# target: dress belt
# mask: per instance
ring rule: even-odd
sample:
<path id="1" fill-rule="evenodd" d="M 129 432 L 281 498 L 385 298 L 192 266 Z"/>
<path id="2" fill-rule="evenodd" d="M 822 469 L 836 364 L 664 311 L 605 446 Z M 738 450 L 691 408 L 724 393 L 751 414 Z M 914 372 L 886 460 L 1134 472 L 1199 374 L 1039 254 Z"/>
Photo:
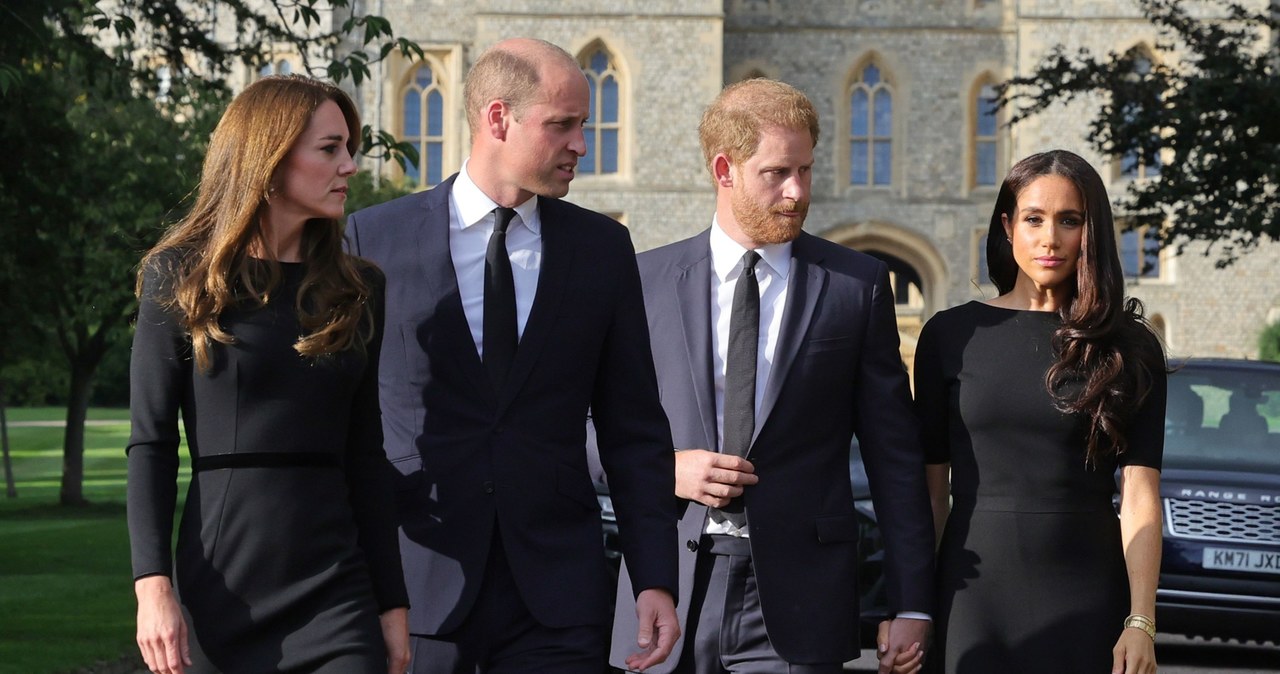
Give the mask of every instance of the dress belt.
<path id="1" fill-rule="evenodd" d="M 213 470 L 244 468 L 276 468 L 309 467 L 343 468 L 342 460 L 338 455 L 326 452 L 247 452 L 245 453 L 219 454 L 193 457 L 192 469 L 195 473 Z"/>
<path id="2" fill-rule="evenodd" d="M 953 495 L 953 507 L 976 511 L 999 512 L 1047 513 L 1074 513 L 1105 512 L 1116 513 L 1110 494 L 1096 493 L 1080 496 L 1055 498 L 1055 497 L 975 495 Z"/>

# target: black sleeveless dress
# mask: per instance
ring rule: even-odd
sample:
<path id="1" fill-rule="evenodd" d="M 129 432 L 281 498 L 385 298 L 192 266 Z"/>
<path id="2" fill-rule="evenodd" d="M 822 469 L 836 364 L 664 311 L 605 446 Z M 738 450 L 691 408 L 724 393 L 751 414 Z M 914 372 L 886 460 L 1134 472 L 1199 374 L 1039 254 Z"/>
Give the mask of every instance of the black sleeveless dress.
<path id="1" fill-rule="evenodd" d="M 915 362 L 916 394 L 929 464 L 951 462 L 953 506 L 939 549 L 936 641 L 930 656 L 930 670 L 950 673 L 1045 672 L 1080 674 L 1110 672 L 1113 648 L 1129 610 L 1129 590 L 1118 517 L 1113 505 L 1116 468 L 1125 465 L 1161 467 L 1166 378 L 1159 373 L 1152 392 L 1131 425 L 1127 452 L 1091 468 L 1085 461 L 1086 419 L 1057 411 L 1044 384 L 1045 373 L 1054 361 L 1050 338 L 1060 321 L 1054 312 L 1018 311 L 972 302 L 937 314 L 922 330 Z"/>
<path id="2" fill-rule="evenodd" d="M 173 573 L 170 546 L 178 464 L 178 420 L 181 413 L 194 468 L 178 535 L 175 581 L 188 623 L 195 672 L 386 672 L 386 656 L 378 618 L 379 611 L 407 605 L 394 522 L 390 468 L 383 452 L 376 379 L 378 335 L 364 352 L 358 349 L 320 358 L 304 358 L 292 348 L 301 331 L 293 302 L 306 269 L 302 263 L 283 263 L 283 282 L 263 309 L 224 311 L 221 325 L 236 338 L 234 344 L 214 346 L 214 367 L 206 374 L 194 370 L 190 342 L 174 318 L 156 302 L 170 280 L 161 269 L 147 269 L 130 365 L 132 430 L 128 450 L 128 516 L 135 577 Z M 381 322 L 381 276 L 370 269 L 365 278 L 375 284 L 377 324 Z"/>

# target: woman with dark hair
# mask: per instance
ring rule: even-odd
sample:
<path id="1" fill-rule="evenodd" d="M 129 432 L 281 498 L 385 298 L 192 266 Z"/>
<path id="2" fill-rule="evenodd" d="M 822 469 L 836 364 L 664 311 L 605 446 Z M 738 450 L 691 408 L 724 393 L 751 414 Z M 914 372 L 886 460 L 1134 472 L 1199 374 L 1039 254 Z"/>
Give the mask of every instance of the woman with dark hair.
<path id="1" fill-rule="evenodd" d="M 403 673 L 408 665 L 407 603 L 393 514 L 391 469 L 383 452 L 376 376 L 382 317 L 382 276 L 375 268 L 343 252 L 341 222 L 349 177 L 355 173 L 361 123 L 352 101 L 339 88 L 309 77 L 267 77 L 246 88 L 228 107 L 210 141 L 195 205 L 142 260 L 137 280 L 140 303 L 131 364 L 131 435 L 128 447 L 128 517 L 138 608 L 137 641 L 151 672 L 258 672 Z M 171 547 L 179 458 L 179 416 L 189 445 L 192 476 L 178 533 L 176 565 Z"/>
<path id="2" fill-rule="evenodd" d="M 1013 167 L 1001 188 L 990 225 L 987 248 L 991 276 L 1000 296 L 939 312 L 922 330 L 915 357 L 916 397 L 928 459 L 928 475 L 939 534 L 937 646 L 929 658 L 931 668 L 949 673 L 1036 672 L 1144 674 L 1154 671 L 1154 607 L 1161 543 L 1159 472 L 1162 457 L 1166 367 L 1160 342 L 1144 321 L 1138 300 L 1126 299 L 1112 216 L 1104 185 L 1095 170 L 1078 155 L 1059 150 L 1030 156 Z M 1121 478 L 1118 519 L 1113 501 L 1117 467 Z"/>

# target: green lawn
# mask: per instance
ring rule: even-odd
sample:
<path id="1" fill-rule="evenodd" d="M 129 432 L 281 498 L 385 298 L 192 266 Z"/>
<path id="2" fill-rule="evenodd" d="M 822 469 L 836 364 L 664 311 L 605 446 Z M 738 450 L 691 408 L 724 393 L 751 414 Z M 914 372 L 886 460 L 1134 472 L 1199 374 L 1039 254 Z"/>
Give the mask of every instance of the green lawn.
<path id="1" fill-rule="evenodd" d="M 137 652 L 133 637 L 136 606 L 133 599 L 124 503 L 126 470 L 124 450 L 128 435 L 127 410 L 90 410 L 90 420 L 125 420 L 116 424 L 86 426 L 84 494 L 93 504 L 82 509 L 57 506 L 61 472 L 63 429 L 56 427 L 9 427 L 9 432 L 18 499 L 0 498 L 0 644 L 0 674 L 61 674 L 102 661 L 114 661 Z M 55 408 L 6 409 L 8 421 L 62 420 L 66 411 Z"/>
<path id="2" fill-rule="evenodd" d="M 65 421 L 66 415 L 66 409 L 61 407 L 26 407 L 24 408 L 6 408 L 5 412 L 8 422 L 33 421 Z M 127 408 L 90 408 L 88 418 L 92 420 L 120 420 L 127 421 L 129 417 L 129 412 Z"/>

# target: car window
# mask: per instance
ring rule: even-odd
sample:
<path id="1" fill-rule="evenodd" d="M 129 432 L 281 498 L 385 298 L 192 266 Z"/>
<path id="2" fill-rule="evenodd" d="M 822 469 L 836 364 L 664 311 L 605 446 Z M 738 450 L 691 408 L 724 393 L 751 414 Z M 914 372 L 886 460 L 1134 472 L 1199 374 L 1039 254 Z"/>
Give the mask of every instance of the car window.
<path id="1" fill-rule="evenodd" d="M 870 499 L 869 481 L 861 455 L 859 442 L 855 436 L 851 441 L 850 456 L 850 474 L 851 484 L 855 500 Z"/>
<path id="2" fill-rule="evenodd" d="M 1274 471 L 1280 467 L 1280 370 L 1270 369 L 1261 371 L 1190 364 L 1170 374 L 1165 429 L 1165 463 L 1167 467 L 1183 467 L 1243 471 Z"/>

